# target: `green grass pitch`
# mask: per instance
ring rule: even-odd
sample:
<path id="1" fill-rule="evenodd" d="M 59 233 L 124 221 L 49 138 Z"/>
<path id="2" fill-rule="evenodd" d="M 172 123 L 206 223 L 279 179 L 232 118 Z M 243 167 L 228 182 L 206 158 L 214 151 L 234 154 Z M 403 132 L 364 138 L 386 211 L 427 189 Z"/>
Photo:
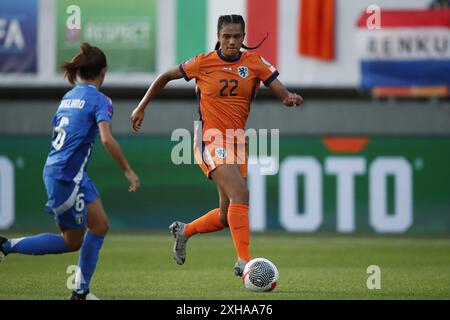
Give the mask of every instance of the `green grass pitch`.
<path id="1" fill-rule="evenodd" d="M 198 235 L 189 240 L 187 260 L 183 266 L 178 266 L 171 257 L 172 239 L 169 233 L 154 232 L 134 234 L 111 234 L 106 238 L 98 266 L 91 285 L 91 291 L 102 299 L 251 299 L 263 300 L 278 299 L 286 300 L 321 299 L 450 299 L 450 238 L 415 238 L 407 236 L 384 236 L 298 235 L 282 233 L 252 234 L 251 242 L 253 257 L 266 257 L 276 264 L 280 272 L 280 280 L 276 289 L 269 293 L 252 293 L 245 289 L 241 280 L 233 275 L 233 266 L 236 260 L 231 238 L 225 230 L 216 234 Z M 0 299 L 66 299 L 70 293 L 66 285 L 69 276 L 66 272 L 68 267 L 77 263 L 78 253 L 40 256 L 9 255 L 0 266 Z M 381 289 L 369 290 L 366 285 L 369 275 L 366 268 L 374 264 L 381 268 Z"/>

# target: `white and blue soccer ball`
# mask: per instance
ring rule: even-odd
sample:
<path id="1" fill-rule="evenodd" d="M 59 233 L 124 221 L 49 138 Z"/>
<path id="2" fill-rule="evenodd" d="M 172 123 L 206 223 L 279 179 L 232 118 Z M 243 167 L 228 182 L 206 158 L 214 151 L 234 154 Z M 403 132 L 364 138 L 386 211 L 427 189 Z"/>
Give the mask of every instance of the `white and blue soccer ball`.
<path id="1" fill-rule="evenodd" d="M 272 262 L 267 259 L 263 258 L 256 258 L 249 261 L 246 265 L 244 269 L 242 278 L 244 282 L 245 287 L 250 290 L 256 292 L 263 292 L 272 291 L 276 286 L 279 280 L 279 273 L 277 268 Z"/>

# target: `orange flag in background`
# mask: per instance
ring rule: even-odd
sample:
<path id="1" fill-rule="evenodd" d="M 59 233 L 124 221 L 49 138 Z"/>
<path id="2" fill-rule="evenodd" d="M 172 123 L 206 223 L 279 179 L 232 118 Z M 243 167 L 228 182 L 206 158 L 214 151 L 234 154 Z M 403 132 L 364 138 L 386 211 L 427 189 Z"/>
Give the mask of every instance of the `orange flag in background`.
<path id="1" fill-rule="evenodd" d="M 336 0 L 300 0 L 300 13 L 299 30 L 298 34 L 299 38 L 299 53 L 308 56 L 314 57 L 325 60 L 333 60 L 335 55 L 334 50 L 335 1 Z"/>

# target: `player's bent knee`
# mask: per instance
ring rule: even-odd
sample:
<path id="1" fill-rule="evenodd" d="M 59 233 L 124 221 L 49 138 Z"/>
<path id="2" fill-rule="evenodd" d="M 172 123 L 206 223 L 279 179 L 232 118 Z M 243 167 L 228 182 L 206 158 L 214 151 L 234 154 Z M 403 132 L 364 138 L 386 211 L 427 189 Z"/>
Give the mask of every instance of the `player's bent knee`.
<path id="1" fill-rule="evenodd" d="M 108 232 L 110 227 L 108 221 L 104 221 L 94 226 L 90 226 L 89 228 L 90 232 L 95 233 L 93 234 L 105 236 Z"/>
<path id="2" fill-rule="evenodd" d="M 103 234 L 101 235 L 106 235 L 109 231 L 110 228 L 108 220 L 102 227 L 101 233 Z"/>
<path id="3" fill-rule="evenodd" d="M 234 192 L 231 198 L 231 202 L 237 204 L 248 204 L 249 202 L 249 191 L 247 187 L 244 187 L 240 188 Z"/>

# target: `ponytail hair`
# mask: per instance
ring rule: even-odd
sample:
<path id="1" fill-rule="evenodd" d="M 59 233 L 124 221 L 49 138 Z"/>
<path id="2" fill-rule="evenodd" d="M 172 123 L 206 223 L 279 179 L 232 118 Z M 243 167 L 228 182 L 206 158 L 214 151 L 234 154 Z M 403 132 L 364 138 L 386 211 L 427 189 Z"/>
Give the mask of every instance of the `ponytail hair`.
<path id="1" fill-rule="evenodd" d="M 257 46 L 253 47 L 249 47 L 243 44 L 242 45 L 243 48 L 249 50 L 254 50 L 260 47 L 263 43 L 269 36 L 269 33 L 266 34 L 266 35 L 260 42 Z"/>
<path id="2" fill-rule="evenodd" d="M 242 16 L 233 14 L 234 15 L 223 15 L 219 17 L 217 27 L 217 34 L 219 35 L 223 25 L 228 24 L 240 24 L 242 28 L 243 33 L 245 33 L 245 22 Z M 263 43 L 269 36 L 269 33 L 267 33 L 263 40 L 256 46 L 254 47 L 249 47 L 244 44 L 242 44 L 242 48 L 246 49 L 247 50 L 253 50 L 259 48 Z M 220 47 L 220 42 L 218 41 L 215 46 L 215 50 L 218 50 Z"/>
<path id="3" fill-rule="evenodd" d="M 101 73 L 102 69 L 107 67 L 107 60 L 105 55 L 99 48 L 92 46 L 88 43 L 82 43 L 80 46 L 80 52 L 74 56 L 70 62 L 62 62 L 61 67 L 65 72 L 64 77 L 68 79 L 69 83 L 74 84 L 76 81 L 78 76 L 83 79 L 89 80 L 93 80 Z"/>

